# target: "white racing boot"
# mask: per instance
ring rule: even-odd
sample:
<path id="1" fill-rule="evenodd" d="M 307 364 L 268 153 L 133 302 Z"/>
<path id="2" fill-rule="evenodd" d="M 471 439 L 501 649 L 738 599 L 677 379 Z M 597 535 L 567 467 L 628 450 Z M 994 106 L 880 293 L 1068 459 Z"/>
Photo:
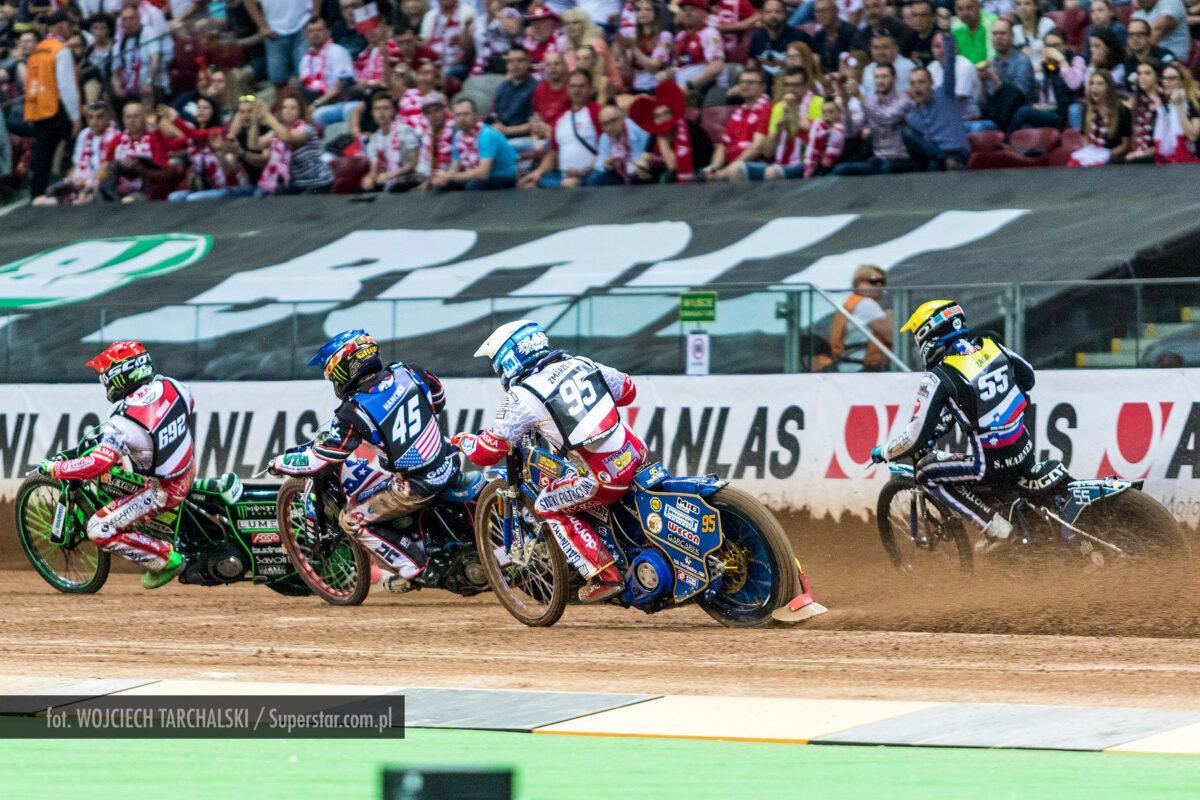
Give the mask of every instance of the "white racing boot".
<path id="1" fill-rule="evenodd" d="M 995 514 L 982 530 L 985 539 L 982 551 L 986 554 L 1008 546 L 1013 528 L 1011 523 L 1000 514 Z"/>

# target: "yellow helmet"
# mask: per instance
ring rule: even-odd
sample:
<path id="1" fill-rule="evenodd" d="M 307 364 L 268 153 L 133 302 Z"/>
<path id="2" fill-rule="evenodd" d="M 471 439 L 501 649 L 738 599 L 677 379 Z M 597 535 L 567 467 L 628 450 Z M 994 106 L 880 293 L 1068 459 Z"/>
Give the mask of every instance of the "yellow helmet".
<path id="1" fill-rule="evenodd" d="M 968 333 L 965 315 L 960 305 L 953 300 L 931 300 L 920 305 L 901 328 L 901 332 L 912 332 L 927 366 L 932 366 L 938 359 L 950 337 Z"/>

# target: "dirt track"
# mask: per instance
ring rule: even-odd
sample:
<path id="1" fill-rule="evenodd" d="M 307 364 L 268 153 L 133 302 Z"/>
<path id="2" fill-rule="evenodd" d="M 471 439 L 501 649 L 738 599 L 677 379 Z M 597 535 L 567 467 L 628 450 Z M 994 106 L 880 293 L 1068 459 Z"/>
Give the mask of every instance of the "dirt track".
<path id="1" fill-rule="evenodd" d="M 819 596 L 833 611 L 797 628 L 726 631 L 694 607 L 653 616 L 614 608 L 571 607 L 556 628 L 534 631 L 514 623 L 488 595 L 465 601 L 445 593 L 372 594 L 361 608 L 332 608 L 313 598 L 284 598 L 252 585 L 211 588 L 171 585 L 151 594 L 139 589 L 134 575 L 114 573 L 101 593 L 87 598 L 56 594 L 29 569 L 0 571 L 0 673 L 122 677 L 202 677 L 216 671 L 234 680 L 311 681 L 635 692 L 1105 704 L 1200 708 L 1200 588 L 1193 573 L 1082 577 L 1072 573 L 1015 579 L 992 576 L 934 592 L 900 583 L 884 564 L 877 543 L 859 526 L 816 526 L 788 521 Z"/>

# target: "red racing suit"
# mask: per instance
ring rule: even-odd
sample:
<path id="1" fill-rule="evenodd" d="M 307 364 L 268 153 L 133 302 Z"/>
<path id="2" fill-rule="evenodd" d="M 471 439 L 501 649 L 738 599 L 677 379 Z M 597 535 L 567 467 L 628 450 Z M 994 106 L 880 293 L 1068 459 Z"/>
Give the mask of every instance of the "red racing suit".
<path id="1" fill-rule="evenodd" d="M 185 499 L 195 476 L 194 443 L 189 414 L 194 410 L 194 401 L 188 386 L 171 378 L 157 376 L 113 406 L 109 419 L 101 427 L 101 441 L 91 452 L 79 458 L 51 463 L 50 477 L 65 480 L 89 480 L 106 472 L 114 465 L 128 458 L 134 470 L 148 479 L 140 492 L 119 498 L 99 509 L 87 522 L 87 536 L 99 546 L 155 571 L 163 568 L 172 550 L 172 544 L 129 528 L 141 520 L 177 506 Z"/>
<path id="2" fill-rule="evenodd" d="M 563 355 L 511 386 L 491 426 L 477 435 L 463 435 L 457 439 L 460 449 L 472 463 L 483 466 L 499 463 L 521 436 L 535 427 L 554 448 L 567 451 L 577 470 L 545 484 L 534 505 L 536 512 L 549 523 L 554 536 L 573 565 L 588 579 L 598 575 L 607 583 L 621 580 L 612 556 L 586 518 L 573 513 L 614 503 L 624 496 L 647 455 L 644 443 L 621 418 L 617 407 L 630 405 L 637 393 L 630 376 L 583 357 Z"/>

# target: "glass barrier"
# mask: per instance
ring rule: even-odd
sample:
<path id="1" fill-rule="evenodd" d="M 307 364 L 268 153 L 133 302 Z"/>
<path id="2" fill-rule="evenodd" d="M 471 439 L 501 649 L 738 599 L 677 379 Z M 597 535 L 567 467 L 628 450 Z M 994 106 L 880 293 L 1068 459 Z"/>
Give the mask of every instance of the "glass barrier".
<path id="1" fill-rule="evenodd" d="M 489 376 L 490 364 L 471 355 L 490 332 L 505 321 L 527 317 L 545 324 L 555 346 L 592 356 L 638 374 L 681 374 L 686 371 L 688 334 L 708 333 L 709 371 L 713 374 L 769 374 L 781 372 L 899 370 L 847 317 L 848 292 L 830 292 L 799 285 L 709 285 L 700 289 L 718 292 L 715 321 L 681 322 L 680 297 L 687 287 L 632 291 L 616 288 L 579 295 L 384 299 L 336 303 L 259 303 L 240 306 L 189 304 L 159 307 L 81 304 L 59 312 L 2 317 L 0 377 L 9 382 L 79 381 L 92 377 L 81 365 L 111 339 L 141 338 L 153 349 L 159 366 L 186 380 L 278 380 L 319 378 L 306 362 L 330 334 L 349 328 L 365 327 L 384 343 L 384 356 L 417 363 L 445 377 Z M 908 369 L 921 369 L 910 336 L 898 330 L 915 308 L 930 298 L 951 297 L 963 305 L 974 331 L 990 331 L 1042 369 L 1200 366 L 1200 280 L 1111 280 L 1093 281 L 883 287 L 877 299 L 887 316 L 868 326 Z M 28 358 L 28 342 L 46 342 L 53 358 Z"/>

